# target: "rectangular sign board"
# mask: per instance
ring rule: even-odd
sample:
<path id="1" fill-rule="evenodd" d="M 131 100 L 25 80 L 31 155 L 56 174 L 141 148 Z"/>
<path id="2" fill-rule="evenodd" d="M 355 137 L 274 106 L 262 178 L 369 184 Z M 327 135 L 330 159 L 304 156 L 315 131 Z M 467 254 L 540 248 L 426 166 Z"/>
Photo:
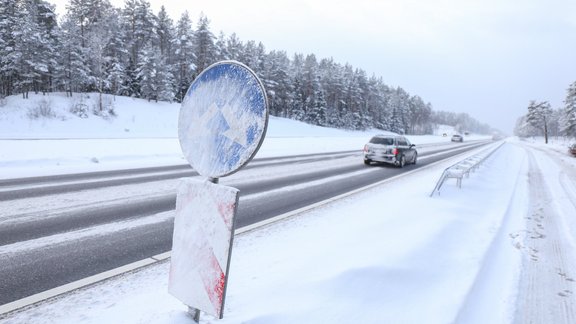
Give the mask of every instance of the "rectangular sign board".
<path id="1" fill-rule="evenodd" d="M 178 189 L 169 282 L 169 292 L 189 307 L 200 310 L 208 314 L 222 318 L 233 238 L 234 224 L 234 219 L 238 202 L 238 189 L 215 184 L 206 180 L 183 179 Z"/>

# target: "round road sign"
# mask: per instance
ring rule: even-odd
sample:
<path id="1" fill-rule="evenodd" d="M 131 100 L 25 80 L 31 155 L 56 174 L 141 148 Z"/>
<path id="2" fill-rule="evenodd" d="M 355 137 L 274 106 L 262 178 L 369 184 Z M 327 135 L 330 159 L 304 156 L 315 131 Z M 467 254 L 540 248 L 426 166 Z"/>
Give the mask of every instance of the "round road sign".
<path id="1" fill-rule="evenodd" d="M 184 155 L 188 161 L 201 175 L 211 178 L 219 178 L 236 172 L 253 158 L 262 143 L 268 124 L 268 105 L 264 87 L 253 71 L 246 66 L 236 61 L 223 61 L 214 64 L 203 71 L 191 84 L 184 99 L 180 110 L 178 128 L 179 141 Z"/>

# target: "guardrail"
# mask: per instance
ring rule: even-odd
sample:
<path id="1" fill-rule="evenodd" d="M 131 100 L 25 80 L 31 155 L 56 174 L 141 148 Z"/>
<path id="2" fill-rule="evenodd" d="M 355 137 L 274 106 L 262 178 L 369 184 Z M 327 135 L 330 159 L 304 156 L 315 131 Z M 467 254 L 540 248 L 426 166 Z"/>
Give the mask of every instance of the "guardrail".
<path id="1" fill-rule="evenodd" d="M 453 165 L 445 169 L 437 182 L 435 187 L 429 196 L 432 197 L 436 192 L 440 195 L 440 190 L 445 181 L 450 178 L 456 178 L 458 188 L 461 188 L 462 182 L 462 178 L 469 177 L 470 172 L 474 172 L 475 170 L 479 168 L 480 164 L 484 161 L 499 148 L 505 143 L 502 141 L 497 145 L 495 145 L 484 150 Z"/>

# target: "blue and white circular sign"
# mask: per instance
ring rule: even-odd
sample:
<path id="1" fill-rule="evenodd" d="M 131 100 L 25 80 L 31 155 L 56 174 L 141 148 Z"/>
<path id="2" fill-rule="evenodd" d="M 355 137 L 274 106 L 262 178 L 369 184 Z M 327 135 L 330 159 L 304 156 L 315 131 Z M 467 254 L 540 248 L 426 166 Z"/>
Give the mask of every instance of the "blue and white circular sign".
<path id="1" fill-rule="evenodd" d="M 201 175 L 212 178 L 219 178 L 236 172 L 253 158 L 263 141 L 268 126 L 268 105 L 264 87 L 254 72 L 246 66 L 236 61 L 224 61 L 213 64 L 203 71 L 191 84 L 184 99 L 180 110 L 178 128 L 180 145 L 187 160 Z"/>

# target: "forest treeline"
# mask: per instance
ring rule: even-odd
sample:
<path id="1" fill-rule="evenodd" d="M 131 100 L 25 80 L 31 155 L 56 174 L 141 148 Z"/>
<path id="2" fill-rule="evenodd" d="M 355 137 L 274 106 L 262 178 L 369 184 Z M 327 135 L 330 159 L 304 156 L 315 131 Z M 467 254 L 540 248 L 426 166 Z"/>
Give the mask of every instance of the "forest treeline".
<path id="1" fill-rule="evenodd" d="M 122 8 L 115 7 L 107 0 L 70 0 L 61 19 L 56 16 L 54 5 L 42 0 L 0 0 L 0 97 L 19 94 L 26 98 L 29 92 L 66 92 L 71 96 L 75 93 L 91 92 L 135 97 L 149 100 L 181 102 L 191 82 L 203 69 L 220 60 L 236 60 L 245 64 L 255 71 L 266 88 L 272 115 L 294 119 L 317 125 L 357 130 L 375 128 L 406 134 L 431 134 L 436 124 L 452 125 L 461 131 L 484 133 L 492 132 L 490 126 L 479 122 L 467 114 L 432 110 L 432 105 L 417 95 L 412 95 L 400 87 L 387 86 L 381 77 L 367 75 L 364 70 L 336 62 L 331 58 L 318 59 L 314 54 L 295 54 L 290 57 L 285 51 L 267 51 L 262 43 L 240 40 L 236 35 L 212 34 L 207 16 L 201 15 L 195 26 L 186 11 L 174 22 L 163 6 L 157 15 L 152 12 L 149 1 L 143 0 L 126 0 Z M 99 110 L 110 109 L 100 103 Z"/>

